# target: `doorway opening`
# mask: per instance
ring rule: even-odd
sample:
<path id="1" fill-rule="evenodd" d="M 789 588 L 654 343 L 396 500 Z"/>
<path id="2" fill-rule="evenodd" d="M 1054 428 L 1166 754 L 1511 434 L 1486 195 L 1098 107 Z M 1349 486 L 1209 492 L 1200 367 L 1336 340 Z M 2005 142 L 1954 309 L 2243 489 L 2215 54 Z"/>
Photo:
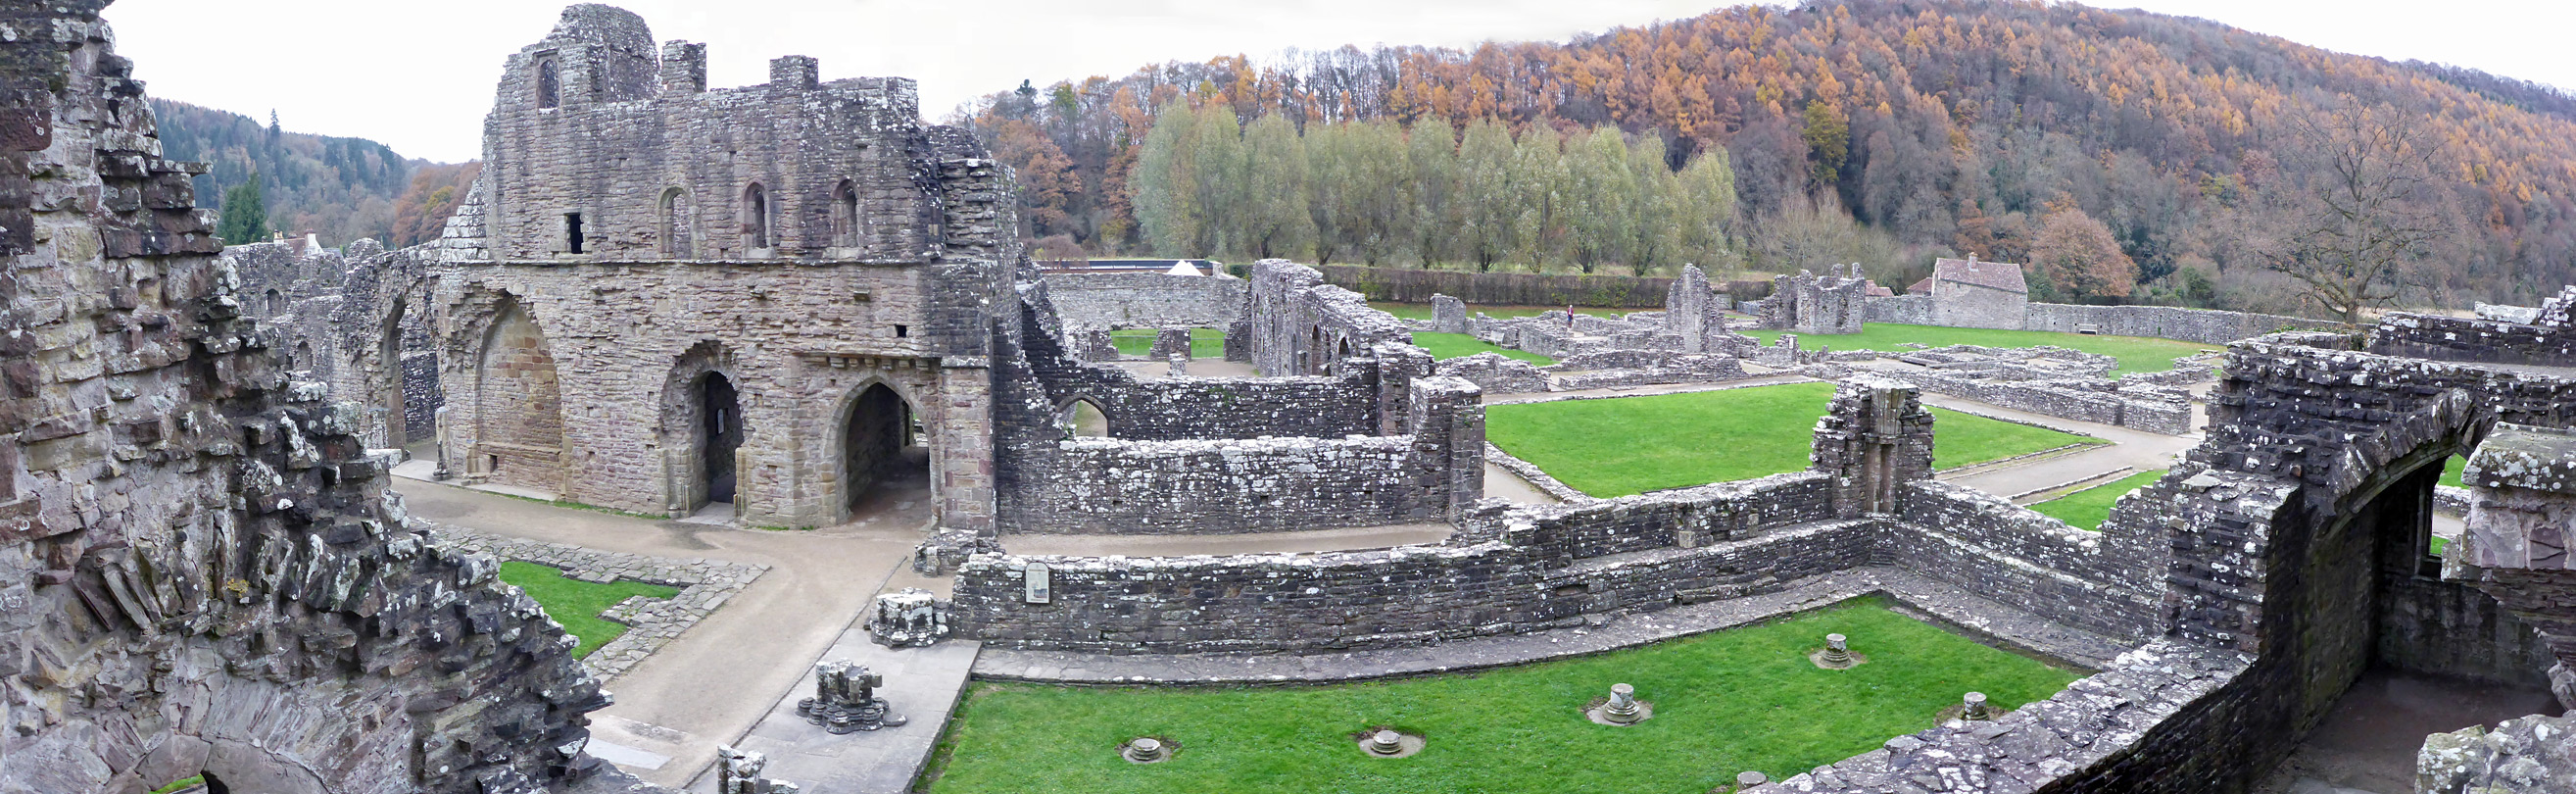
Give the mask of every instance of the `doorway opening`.
<path id="1" fill-rule="evenodd" d="M 734 503 L 736 497 L 736 457 L 744 437 L 737 392 L 730 380 L 720 373 L 709 373 L 701 381 L 699 390 L 700 404 L 705 422 L 703 426 L 702 467 L 706 479 L 708 502 Z"/>

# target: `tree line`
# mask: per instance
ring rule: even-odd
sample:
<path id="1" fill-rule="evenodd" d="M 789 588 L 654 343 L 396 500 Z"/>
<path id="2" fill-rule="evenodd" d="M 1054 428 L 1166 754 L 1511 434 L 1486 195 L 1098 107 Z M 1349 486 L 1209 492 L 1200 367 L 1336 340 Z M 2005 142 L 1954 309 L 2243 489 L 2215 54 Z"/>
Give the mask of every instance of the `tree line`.
<path id="1" fill-rule="evenodd" d="M 1130 199 L 1146 245 L 1159 256 L 1303 259 L 1321 264 L 1461 264 L 1486 272 L 1505 262 L 1531 269 L 1565 265 L 1590 273 L 1607 265 L 1643 273 L 1694 262 L 1730 272 L 1742 258 L 1728 232 L 1735 210 L 1734 176 L 1723 149 L 1683 158 L 1656 135 L 1627 136 L 1613 126 L 1561 135 L 1551 127 L 1533 127 L 1516 136 L 1497 121 L 1481 120 L 1457 131 L 1440 122 L 1405 126 L 1388 119 L 1297 127 L 1276 113 L 1242 124 L 1228 104 L 1167 104 L 1143 139 L 1130 182 Z"/>
<path id="2" fill-rule="evenodd" d="M 2275 232 L 2312 218 L 2315 192 L 2342 179 L 2311 133 L 2337 118 L 2369 114 L 2423 133 L 2407 147 L 2424 174 L 2387 205 L 2401 216 L 2433 218 L 2443 232 L 2410 247 L 2387 287 L 2346 291 L 2372 302 L 2529 301 L 2576 276 L 2576 132 L 2561 95 L 2466 70 L 2342 55 L 2201 20 L 2073 5 L 1963 0 L 1811 0 L 1789 9 L 1751 5 L 1559 42 L 1492 43 L 1465 50 L 1412 47 L 1354 48 L 1154 65 L 1122 77 L 1099 76 L 993 94 L 960 117 L 1022 175 L 1030 236 L 1060 236 L 1100 254 L 1154 250 L 1134 188 L 1148 138 L 1169 103 L 1226 106 L 1248 131 L 1275 115 L 1295 131 L 1388 124 L 1401 131 L 1446 125 L 1462 142 L 1471 126 L 1490 121 L 1519 140 L 1542 128 L 1565 140 L 1614 127 L 1634 146 L 1656 137 L 1674 163 L 1722 151 L 1735 177 L 1734 249 L 1751 268 L 1785 271 L 1858 260 L 1885 284 L 1917 279 L 1937 254 L 2025 261 L 2062 253 L 2043 289 L 2062 299 L 2155 302 L 2283 312 L 2321 308 L 2312 288 L 2275 265 L 2289 261 Z M 1548 266 L 1618 261 L 1564 241 Z M 1366 243 L 1334 240 L 1336 258 L 1367 258 Z M 1496 267 L 1528 266 L 1506 254 Z M 2104 237 L 2119 256 L 2098 256 Z M 1402 247 L 1378 254 L 1407 262 Z"/>

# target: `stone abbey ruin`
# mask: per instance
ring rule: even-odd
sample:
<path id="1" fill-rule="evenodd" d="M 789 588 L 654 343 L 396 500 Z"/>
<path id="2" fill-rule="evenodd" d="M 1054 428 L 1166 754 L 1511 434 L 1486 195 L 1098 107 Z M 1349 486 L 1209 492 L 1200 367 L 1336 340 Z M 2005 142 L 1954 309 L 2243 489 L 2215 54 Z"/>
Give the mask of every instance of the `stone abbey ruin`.
<path id="1" fill-rule="evenodd" d="M 2027 302 L 2012 265 L 1947 261 L 1916 295 L 1874 296 L 1848 271 L 1781 277 L 1772 298 L 1738 307 L 1690 269 L 1657 313 L 1491 318 L 1444 299 L 1428 322 L 1397 319 L 1303 265 L 1267 259 L 1236 275 L 1039 274 L 1018 241 L 1011 178 L 966 131 L 922 124 L 908 79 L 820 79 L 814 58 L 779 57 L 765 85 L 711 90 L 700 44 L 659 43 L 631 12 L 585 4 L 503 65 L 477 187 L 436 243 L 402 250 L 286 241 L 224 247 L 190 185 L 203 166 L 163 158 L 141 87 L 90 0 L 0 10 L 0 255 L 0 717 L 0 792 L 132 794 L 195 774 L 232 793 L 656 791 L 590 737 L 613 698 L 533 598 L 495 579 L 497 560 L 443 539 L 392 490 L 398 464 L 448 482 L 651 516 L 754 527 L 832 527 L 897 502 L 928 506 L 908 568 L 943 591 L 886 590 L 864 623 L 894 654 L 949 654 L 986 679 L 1083 684 L 1310 682 L 1444 672 L 1443 649 L 1520 647 L 1492 665 L 1613 649 L 1880 594 L 1989 642 L 2085 669 L 2062 693 L 1986 719 L 1956 719 L 1750 792 L 2237 792 L 2260 786 L 2369 668 L 2547 691 L 2576 704 L 2576 317 L 2576 287 L 2538 308 L 2468 318 L 2392 313 L 2367 333 L 2281 329 L 2304 321 L 2156 307 L 2067 307 Z M 1545 504 L 1489 497 L 1488 471 L 1524 471 L 1484 440 L 1488 399 L 1598 398 L 1600 390 L 1728 384 L 1759 377 L 1837 382 L 1806 471 L 1601 500 L 1570 491 Z M 1929 393 L 2197 442 L 2093 533 L 1936 475 Z M 806 761 L 752 747 L 934 737 L 950 706 L 895 688 L 907 670 L 805 657 L 735 660 L 738 667 L 822 668 L 779 706 L 802 732 L 715 736 L 699 786 L 741 792 L 907 790 L 929 747 L 864 758 L 893 788 L 801 780 Z M 2426 738 L 2419 791 L 2576 791 L 2576 723 L 2540 714 Z M 2200 367 L 2112 379 L 2110 361 L 2065 349 L 1808 350 L 1873 321 L 2158 336 L 2227 347 Z M 1196 537 L 1396 526 L 1436 526 L 1440 540 L 1362 549 L 1172 555 L 1035 553 L 1014 549 L 1031 537 Z M 2437 555 L 2430 544 L 2442 461 L 2467 456 L 2464 529 Z M 1557 359 L 1544 366 L 1491 354 L 1436 361 L 1413 334 L 1454 333 Z M 1111 333 L 1157 330 L 1151 361 L 1119 353 Z M 1189 328 L 1222 331 L 1223 357 L 1192 357 Z M 1101 751 L 1160 761 L 1167 748 L 1140 740 Z M 1769 346 L 1742 332 L 1762 325 L 1792 332 Z M 854 571 L 839 586 L 874 590 L 878 571 Z M 737 590 L 759 570 L 708 573 Z"/>

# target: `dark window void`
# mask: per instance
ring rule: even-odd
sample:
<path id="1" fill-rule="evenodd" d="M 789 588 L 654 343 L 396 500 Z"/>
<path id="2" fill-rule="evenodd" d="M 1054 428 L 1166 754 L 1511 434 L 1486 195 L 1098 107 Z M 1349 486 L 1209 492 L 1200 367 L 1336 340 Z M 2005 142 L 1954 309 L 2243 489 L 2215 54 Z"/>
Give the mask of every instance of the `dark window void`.
<path id="1" fill-rule="evenodd" d="M 746 188 L 742 204 L 742 228 L 746 246 L 753 249 L 761 249 L 770 247 L 767 204 L 764 188 L 755 182 Z"/>
<path id="2" fill-rule="evenodd" d="M 575 212 L 565 214 L 565 230 L 568 253 L 580 254 L 585 252 L 585 240 L 582 213 Z"/>
<path id="3" fill-rule="evenodd" d="M 700 394 L 705 437 L 702 446 L 709 501 L 732 503 L 736 497 L 736 457 L 744 439 L 736 390 L 727 377 L 711 372 L 701 381 Z"/>
<path id="4" fill-rule="evenodd" d="M 661 254 L 672 257 L 684 257 L 691 251 L 686 193 L 678 188 L 672 188 L 665 191 L 660 206 L 661 218 L 658 246 Z"/>
<path id="5" fill-rule="evenodd" d="M 893 326 L 894 330 L 894 336 L 899 337 L 908 337 L 908 325 L 897 324 Z"/>
<path id="6" fill-rule="evenodd" d="M 836 188 L 833 195 L 832 231 L 835 247 L 859 247 L 861 219 L 857 189 L 853 181 L 843 180 Z"/>
<path id="7" fill-rule="evenodd" d="M 538 108 L 554 108 L 560 105 L 560 78 L 557 63 L 551 58 L 539 60 L 536 69 L 536 84 Z"/>

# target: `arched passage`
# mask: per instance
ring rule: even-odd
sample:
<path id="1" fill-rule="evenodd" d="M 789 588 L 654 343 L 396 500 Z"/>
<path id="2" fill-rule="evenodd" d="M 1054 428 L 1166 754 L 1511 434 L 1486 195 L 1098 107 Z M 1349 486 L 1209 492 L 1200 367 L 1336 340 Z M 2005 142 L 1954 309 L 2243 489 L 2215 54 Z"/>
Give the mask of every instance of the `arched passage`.
<path id="1" fill-rule="evenodd" d="M 1057 415 L 1066 437 L 1106 437 L 1110 436 L 1108 418 L 1098 405 L 1087 398 L 1078 398 L 1061 407 Z"/>
<path id="2" fill-rule="evenodd" d="M 750 431 L 742 408 L 734 361 L 730 351 L 714 341 L 702 341 L 683 353 L 674 363 L 663 392 L 660 423 L 670 495 L 669 509 L 676 515 L 687 515 L 712 502 L 736 503 L 740 451 Z"/>
<path id="3" fill-rule="evenodd" d="M 477 368 L 475 449 L 467 462 L 468 473 L 499 483 L 558 493 L 563 492 L 563 426 L 560 385 L 555 362 L 543 333 L 522 303 L 506 297 L 487 335 Z"/>
<path id="4" fill-rule="evenodd" d="M 910 403 L 885 383 L 874 383 L 859 391 L 842 418 L 842 482 L 845 506 L 854 518 L 904 500 L 926 500 L 929 484 L 929 452 L 916 413 Z"/>

